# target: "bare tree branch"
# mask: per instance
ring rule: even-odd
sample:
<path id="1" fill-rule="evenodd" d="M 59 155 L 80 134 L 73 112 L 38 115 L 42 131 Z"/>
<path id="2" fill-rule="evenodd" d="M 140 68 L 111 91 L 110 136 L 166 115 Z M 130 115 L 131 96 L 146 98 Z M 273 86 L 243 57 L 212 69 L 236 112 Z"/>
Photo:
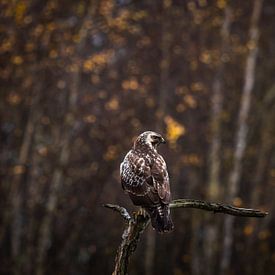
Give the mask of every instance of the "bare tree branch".
<path id="1" fill-rule="evenodd" d="M 115 267 L 114 271 L 111 275 L 123 275 L 127 274 L 128 265 L 130 257 L 136 249 L 138 243 L 142 233 L 148 225 L 150 220 L 149 216 L 137 213 L 131 217 L 125 208 L 118 205 L 110 204 L 105 204 L 103 206 L 113 210 L 113 211 L 118 212 L 121 216 L 126 222 L 126 226 L 122 235 L 122 241 L 117 251 L 115 263 Z M 192 208 L 204 210 L 209 211 L 216 213 L 222 213 L 236 216 L 249 217 L 255 217 L 260 218 L 265 217 L 269 213 L 258 210 L 253 209 L 241 208 L 221 203 L 215 203 L 192 199 L 178 199 L 172 201 L 169 205 L 171 209 L 180 208 Z"/>
<path id="2" fill-rule="evenodd" d="M 235 216 L 250 217 L 264 217 L 269 213 L 258 210 L 243 208 L 236 207 L 231 205 L 227 205 L 222 203 L 213 203 L 199 200 L 189 199 L 178 199 L 171 202 L 170 207 L 171 209 L 176 208 L 193 208 L 200 209 L 213 212 L 216 213 L 222 213 L 231 215 Z"/>
<path id="3" fill-rule="evenodd" d="M 117 252 L 115 263 L 115 267 L 114 271 L 111 275 L 123 275 L 127 274 L 128 265 L 131 254 L 135 251 L 141 235 L 145 229 L 148 225 L 150 219 L 148 215 L 145 216 L 141 214 L 137 213 L 131 217 L 126 209 L 120 206 L 111 204 L 105 204 L 104 206 L 117 212 L 121 215 L 123 219 L 127 221 L 124 231 L 122 235 L 122 240 Z"/>
<path id="4" fill-rule="evenodd" d="M 123 217 L 122 218 L 129 222 L 131 220 L 131 216 L 130 215 L 126 209 L 126 208 L 116 205 L 112 204 L 104 204 L 103 206 L 107 208 L 109 208 L 119 213 L 121 213 L 119 214 Z"/>

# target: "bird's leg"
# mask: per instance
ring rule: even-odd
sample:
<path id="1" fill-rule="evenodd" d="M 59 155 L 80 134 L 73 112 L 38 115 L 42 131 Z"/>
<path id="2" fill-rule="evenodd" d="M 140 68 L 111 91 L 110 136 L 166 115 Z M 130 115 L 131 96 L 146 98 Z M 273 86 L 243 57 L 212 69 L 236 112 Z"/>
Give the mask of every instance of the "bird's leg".
<path id="1" fill-rule="evenodd" d="M 140 207 L 139 212 L 138 210 L 137 214 L 142 216 L 144 217 L 147 217 L 147 213 L 145 209 L 142 207 Z"/>
<path id="2" fill-rule="evenodd" d="M 135 220 L 139 217 L 141 216 L 142 218 L 146 218 L 148 217 L 148 213 L 146 211 L 143 207 L 140 207 L 138 210 L 138 211 L 133 212 L 133 216 Z"/>

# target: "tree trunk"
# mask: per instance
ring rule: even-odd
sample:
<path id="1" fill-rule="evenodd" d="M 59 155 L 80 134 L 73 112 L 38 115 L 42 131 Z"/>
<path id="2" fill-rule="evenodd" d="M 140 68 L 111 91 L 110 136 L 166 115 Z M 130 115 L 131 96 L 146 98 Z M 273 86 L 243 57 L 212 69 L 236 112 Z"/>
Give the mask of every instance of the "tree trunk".
<path id="1" fill-rule="evenodd" d="M 226 54 L 229 54 L 229 41 L 230 29 L 232 21 L 232 9 L 227 5 L 224 12 L 224 20 L 220 31 L 221 39 L 220 63 L 217 69 L 212 88 L 213 92 L 211 103 L 211 109 L 210 128 L 212 132 L 212 138 L 209 155 L 209 168 L 208 197 L 209 200 L 219 201 L 221 193 L 220 179 L 221 147 L 221 120 L 224 96 L 223 85 L 224 63 L 221 58 Z M 208 263 L 204 272 L 210 275 L 214 274 L 215 266 L 215 258 L 218 247 L 218 224 L 213 222 L 213 216 L 207 216 L 204 244 L 204 257 L 206 262 Z"/>
<path id="2" fill-rule="evenodd" d="M 125 208 L 118 205 L 110 204 L 105 204 L 104 207 L 111 209 L 114 211 L 119 213 L 126 223 L 122 236 L 122 240 L 120 245 L 117 251 L 115 263 L 115 269 L 112 275 L 123 275 L 127 274 L 130 256 L 134 253 L 136 249 L 142 233 L 149 223 L 150 217 L 147 215 L 137 214 L 132 217 Z M 170 209 L 189 208 L 193 208 L 202 210 L 209 211 L 216 213 L 222 213 L 236 216 L 249 217 L 256 217 L 261 218 L 265 217 L 268 213 L 253 209 L 240 208 L 228 205 L 222 203 L 208 202 L 199 200 L 189 199 L 177 199 L 172 201 L 169 205 Z"/>
<path id="3" fill-rule="evenodd" d="M 259 204 L 260 192 L 259 188 L 264 176 L 266 165 L 267 167 L 267 162 L 272 152 L 271 148 L 272 148 L 273 144 L 274 130 L 275 105 L 275 85 L 273 85 L 268 91 L 265 98 L 262 108 L 261 126 L 261 145 L 258 156 L 257 161 L 257 165 L 254 179 L 252 183 L 252 189 L 253 191 L 251 195 L 251 203 L 256 206 Z"/>
<path id="4" fill-rule="evenodd" d="M 269 164 L 273 151 L 274 144 L 273 143 L 273 138 L 275 134 L 275 110 L 274 106 L 275 92 L 275 84 L 268 91 L 265 98 L 269 100 L 264 100 L 263 104 L 260 111 L 261 121 L 261 142 L 259 150 L 257 157 L 257 163 L 254 176 L 252 180 L 251 190 L 252 190 L 250 198 L 251 205 L 256 206 L 260 205 L 260 199 L 261 195 L 264 195 L 264 192 L 262 184 L 264 182 L 266 173 L 266 169 L 271 164 Z M 248 255 L 247 260 L 249 262 L 254 262 L 254 252 L 253 247 L 255 247 L 260 226 L 255 220 L 250 220 L 247 224 L 248 227 L 252 228 L 252 233 L 249 238 L 247 238 L 246 246 L 246 250 Z M 247 274 L 253 274 L 254 270 L 254 266 L 249 265 L 245 265 Z"/>
<path id="5" fill-rule="evenodd" d="M 64 125 L 65 129 L 59 129 L 59 140 L 57 141 L 57 145 L 60 149 L 60 155 L 58 162 L 54 171 L 50 188 L 48 201 L 46 203 L 46 213 L 42 221 L 38 238 L 38 248 L 36 270 L 36 274 L 41 275 L 45 273 L 45 269 L 44 265 L 47 251 L 51 240 L 51 229 L 55 213 L 58 203 L 59 192 L 63 184 L 64 178 L 63 170 L 68 165 L 70 154 L 70 146 L 72 139 L 72 135 L 73 125 L 76 119 L 75 115 L 77 106 L 78 93 L 81 75 L 82 62 L 80 56 L 80 54 L 83 49 L 88 30 L 86 22 L 94 12 L 97 7 L 94 2 L 89 4 L 87 15 L 84 19 L 79 31 L 80 39 L 77 46 L 74 72 L 72 74 L 72 82 L 68 97 L 69 99 L 67 112 L 64 119 Z"/>
<path id="6" fill-rule="evenodd" d="M 270 262 L 270 251 L 263 253 L 259 260 L 256 254 L 256 262 L 255 260 L 256 265 L 254 267 L 254 273 L 252 274 L 272 274 L 274 270 L 274 260 L 273 263 L 268 265 L 267 262 L 271 263 Z M 264 221 L 259 225 L 258 232 L 256 233 L 265 232 L 270 232 L 272 235 L 273 227 L 273 215 L 268 215 Z M 268 191 L 270 195 L 268 200 L 266 199 L 269 209 L 270 213 L 274 213 L 275 209 L 275 199 L 274 201 L 275 193 L 275 189 L 274 185 L 272 186 L 269 185 L 269 189 Z M 271 153 L 272 154 L 271 161 L 274 166 L 275 160 L 275 146 L 273 146 Z M 272 181 L 269 176 L 267 180 L 267 182 Z M 269 238 L 266 242 L 270 242 Z M 260 240 L 261 244 L 264 242 Z M 254 255 L 255 257 L 255 252 Z"/>
<path id="7" fill-rule="evenodd" d="M 233 201 L 234 197 L 238 194 L 239 188 L 239 183 L 242 167 L 242 161 L 244 153 L 246 147 L 248 126 L 247 121 L 250 108 L 252 89 L 253 91 L 255 76 L 255 68 L 258 49 L 259 31 L 258 24 L 262 8 L 263 0 L 254 0 L 253 13 L 252 12 L 251 23 L 249 33 L 249 39 L 248 43 L 249 49 L 246 63 L 244 81 L 244 85 L 241 100 L 241 104 L 239 113 L 237 130 L 235 140 L 235 146 L 233 163 L 233 167 L 229 177 L 228 189 L 227 196 L 229 201 Z M 227 274 L 229 267 L 232 250 L 233 234 L 233 229 L 234 217 L 226 217 L 224 224 L 224 234 L 223 251 L 220 269 L 221 274 Z"/>
<path id="8" fill-rule="evenodd" d="M 30 154 L 33 144 L 32 140 L 34 135 L 35 129 L 36 124 L 39 118 L 39 111 L 38 106 L 39 102 L 40 90 L 41 87 L 39 83 L 34 89 L 32 95 L 32 99 L 29 112 L 27 121 L 18 158 L 18 162 L 14 168 L 14 178 L 11 189 L 10 193 L 11 203 L 11 251 L 14 264 L 14 273 L 19 275 L 20 271 L 20 264 L 22 261 L 21 244 L 22 240 L 23 216 L 23 199 L 22 188 L 23 181 L 26 181 L 26 177 L 30 158 Z M 9 219 L 9 214 L 6 218 Z M 7 221 L 5 224 L 9 224 Z"/>
<path id="9" fill-rule="evenodd" d="M 171 34 L 169 31 L 169 9 L 172 3 L 164 1 L 162 2 L 163 16 L 164 20 L 162 22 L 161 45 L 161 54 L 162 54 L 160 63 L 159 68 L 160 66 L 160 88 L 158 105 L 157 114 L 157 120 L 156 131 L 163 132 L 164 128 L 164 119 L 166 111 L 166 96 L 168 92 L 168 84 L 170 64 L 170 56 Z M 156 241 L 156 234 L 154 230 L 149 226 L 146 237 L 146 244 L 145 267 L 145 275 L 152 275 L 155 261 L 154 262 L 155 257 Z"/>

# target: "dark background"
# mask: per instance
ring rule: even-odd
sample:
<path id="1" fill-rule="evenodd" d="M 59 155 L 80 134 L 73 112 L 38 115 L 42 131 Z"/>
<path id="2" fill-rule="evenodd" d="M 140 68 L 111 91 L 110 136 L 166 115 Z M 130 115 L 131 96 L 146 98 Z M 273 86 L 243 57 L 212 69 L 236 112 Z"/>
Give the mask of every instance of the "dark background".
<path id="1" fill-rule="evenodd" d="M 58 0 L 13 0 L 0 0 L 0 73 L 1 87 L 0 102 L 1 118 L 0 248 L 0 274 L 112 274 L 116 250 L 120 242 L 124 224 L 119 215 L 102 207 L 102 203 L 116 203 L 135 210 L 129 199 L 122 191 L 119 178 L 119 165 L 137 135 L 146 130 L 156 130 L 166 137 L 168 144 L 160 148 L 169 168 L 173 198 L 191 198 L 222 202 L 270 211 L 265 219 L 237 218 L 190 209 L 173 210 L 174 232 L 159 236 L 150 227 L 146 230 L 131 261 L 129 274 L 275 274 L 275 203 L 275 84 L 274 80 L 275 58 L 275 2 L 271 0 L 224 1 L 192 0 L 133 1 L 129 0 Z"/>

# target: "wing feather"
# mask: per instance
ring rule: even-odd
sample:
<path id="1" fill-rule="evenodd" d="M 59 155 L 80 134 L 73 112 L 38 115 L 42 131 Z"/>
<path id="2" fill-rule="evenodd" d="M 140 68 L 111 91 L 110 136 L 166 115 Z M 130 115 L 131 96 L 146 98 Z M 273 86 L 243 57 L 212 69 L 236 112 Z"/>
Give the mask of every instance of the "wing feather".
<path id="1" fill-rule="evenodd" d="M 169 177 L 165 161 L 164 160 L 159 154 L 152 168 L 151 172 L 155 183 L 154 185 L 157 192 L 162 203 L 167 204 L 171 201 L 171 194 L 170 190 Z"/>
<path id="2" fill-rule="evenodd" d="M 149 206 L 155 205 L 160 203 L 167 204 L 171 201 L 171 198 L 169 182 L 169 178 L 166 165 L 164 159 L 158 154 L 155 159 L 150 159 L 150 162 L 148 159 L 138 155 L 132 150 L 126 155 L 126 156 L 122 164 L 121 169 L 121 176 L 123 189 L 129 193 L 131 198 L 136 205 Z"/>

